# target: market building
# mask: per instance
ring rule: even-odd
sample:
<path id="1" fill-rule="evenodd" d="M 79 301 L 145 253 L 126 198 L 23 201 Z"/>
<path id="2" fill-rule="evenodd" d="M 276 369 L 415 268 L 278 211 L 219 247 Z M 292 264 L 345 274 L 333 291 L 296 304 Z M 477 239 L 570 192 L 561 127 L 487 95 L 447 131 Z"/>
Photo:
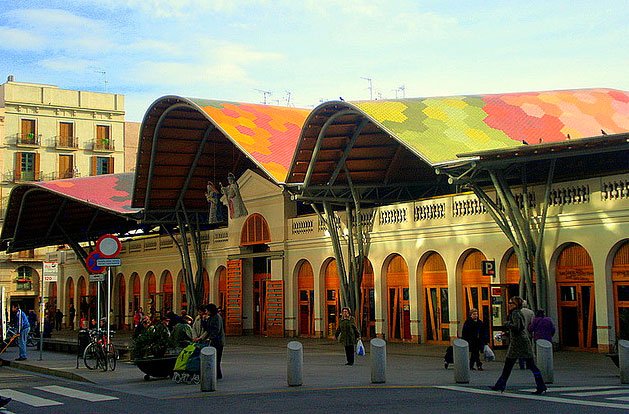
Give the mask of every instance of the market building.
<path id="1" fill-rule="evenodd" d="M 343 289 L 338 276 L 353 265 L 346 254 L 339 265 L 339 250 L 349 247 L 360 228 L 364 251 L 359 318 L 364 335 L 395 341 L 446 343 L 458 334 L 468 310 L 475 306 L 495 334 L 504 322 L 506 298 L 521 293 L 518 247 L 528 233 L 515 229 L 517 220 L 543 232 L 537 252 L 549 274 L 541 284 L 534 268 L 530 289 L 545 289 L 537 297 L 558 325 L 556 341 L 565 348 L 604 352 L 629 331 L 629 93 L 608 88 L 512 94 L 325 103 L 312 110 L 166 96 L 151 104 L 142 123 L 135 172 L 132 176 L 90 177 L 102 181 L 89 183 L 82 178 L 42 185 L 26 184 L 12 194 L 1 239 L 9 252 L 63 242 L 76 248 L 52 253 L 48 257 L 60 263 L 61 274 L 56 293 L 58 303 L 80 305 L 92 302 L 95 289 L 83 264 L 85 250 L 78 245 L 108 231 L 128 237 L 112 285 L 114 320 L 119 327 L 130 326 L 136 307 L 155 314 L 192 307 L 196 293 L 202 302 L 215 302 L 224 309 L 228 334 L 331 337 L 338 321 Z M 65 230 L 40 233 L 47 218 Z M 483 276 L 483 261 L 495 262 L 495 274 Z M 328 203 L 332 209 L 315 215 L 311 207 Z M 244 214 L 232 194 L 237 190 L 246 208 Z M 95 202 L 89 188 L 98 188 L 103 199 Z M 232 208 L 223 212 L 216 198 Z M 30 220 L 35 213 L 43 216 L 40 222 Z M 76 214 L 65 211 L 71 203 Z"/>

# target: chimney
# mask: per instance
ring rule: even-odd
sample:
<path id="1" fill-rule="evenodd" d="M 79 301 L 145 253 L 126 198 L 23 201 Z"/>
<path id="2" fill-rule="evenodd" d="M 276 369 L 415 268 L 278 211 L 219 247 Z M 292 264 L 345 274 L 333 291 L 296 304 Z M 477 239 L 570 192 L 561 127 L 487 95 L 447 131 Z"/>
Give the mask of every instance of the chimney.
<path id="1" fill-rule="evenodd" d="M 13 82 L 14 80 L 14 76 L 12 75 L 8 75 L 7 80 L 7 82 Z"/>

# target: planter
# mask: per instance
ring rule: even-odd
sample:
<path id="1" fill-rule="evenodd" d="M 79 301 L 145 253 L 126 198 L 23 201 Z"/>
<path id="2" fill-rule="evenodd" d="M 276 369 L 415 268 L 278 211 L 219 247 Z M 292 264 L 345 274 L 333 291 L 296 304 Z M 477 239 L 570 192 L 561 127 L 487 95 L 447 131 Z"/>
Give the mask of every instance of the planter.
<path id="1" fill-rule="evenodd" d="M 159 358 L 154 358 L 136 359 L 134 362 L 137 367 L 145 374 L 144 379 L 149 381 L 151 377 L 160 378 L 172 377 L 174 368 L 178 355 L 172 355 Z"/>

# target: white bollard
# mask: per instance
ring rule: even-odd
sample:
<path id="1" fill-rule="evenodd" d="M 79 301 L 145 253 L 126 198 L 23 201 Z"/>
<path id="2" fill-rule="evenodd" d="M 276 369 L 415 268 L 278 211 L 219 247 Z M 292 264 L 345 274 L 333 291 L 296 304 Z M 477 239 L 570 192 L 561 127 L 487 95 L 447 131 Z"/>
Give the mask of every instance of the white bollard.
<path id="1" fill-rule="evenodd" d="M 462 339 L 455 339 L 453 343 L 454 371 L 454 378 L 456 383 L 470 383 L 470 371 L 469 366 L 470 362 L 469 350 L 469 346 L 468 342 Z"/>
<path id="2" fill-rule="evenodd" d="M 301 343 L 297 341 L 292 341 L 287 344 L 287 381 L 289 386 L 301 386 L 303 383 L 303 347 Z"/>
<path id="3" fill-rule="evenodd" d="M 618 340 L 618 350 L 619 364 L 621 384 L 629 384 L 629 340 Z"/>
<path id="4" fill-rule="evenodd" d="M 371 376 L 371 383 L 386 383 L 386 367 L 387 363 L 386 358 L 386 343 L 383 339 L 375 338 L 370 341 Z"/>
<path id="5" fill-rule="evenodd" d="M 201 391 L 216 391 L 217 375 L 217 352 L 216 348 L 207 346 L 201 349 L 200 356 L 200 387 Z"/>
<path id="6" fill-rule="evenodd" d="M 547 340 L 541 339 L 536 340 L 536 364 L 540 370 L 543 379 L 545 383 L 549 384 L 554 382 L 554 366 L 553 347 L 552 343 Z"/>

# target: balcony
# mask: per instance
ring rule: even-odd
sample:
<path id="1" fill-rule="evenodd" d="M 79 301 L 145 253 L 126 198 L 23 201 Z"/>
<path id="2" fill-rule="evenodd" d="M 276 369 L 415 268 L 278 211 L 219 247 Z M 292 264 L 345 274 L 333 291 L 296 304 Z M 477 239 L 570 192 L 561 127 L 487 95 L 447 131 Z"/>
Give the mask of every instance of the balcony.
<path id="1" fill-rule="evenodd" d="M 55 148 L 59 150 L 78 150 L 78 141 L 79 141 L 78 137 L 59 136 L 55 136 Z"/>
<path id="2" fill-rule="evenodd" d="M 20 147 L 35 148 L 39 147 L 41 144 L 41 134 L 29 133 L 16 133 L 16 145 Z"/>
<path id="3" fill-rule="evenodd" d="M 43 174 L 41 171 L 37 172 L 33 171 L 20 171 L 14 170 L 12 175 L 13 177 L 13 182 L 37 181 L 41 181 Z"/>
<path id="4" fill-rule="evenodd" d="M 101 138 L 99 139 L 95 139 L 93 143 L 93 148 L 91 149 L 95 152 L 111 152 L 115 151 L 114 143 L 114 139 L 105 138 Z"/>

